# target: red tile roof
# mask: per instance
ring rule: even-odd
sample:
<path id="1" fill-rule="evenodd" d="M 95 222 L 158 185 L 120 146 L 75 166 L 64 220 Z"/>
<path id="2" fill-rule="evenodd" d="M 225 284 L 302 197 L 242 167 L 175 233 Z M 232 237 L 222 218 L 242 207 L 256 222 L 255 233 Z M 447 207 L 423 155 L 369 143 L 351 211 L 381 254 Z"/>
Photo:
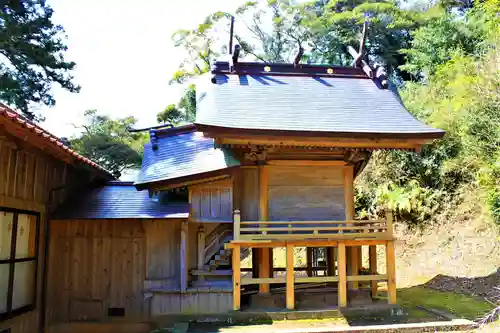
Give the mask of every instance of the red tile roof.
<path id="1" fill-rule="evenodd" d="M 81 155 L 63 143 L 59 138 L 32 122 L 28 120 L 21 115 L 4 104 L 0 103 L 0 116 L 18 125 L 42 138 L 56 149 L 66 154 L 71 158 L 82 162 L 114 178 L 110 172 L 98 164 L 87 158 Z"/>

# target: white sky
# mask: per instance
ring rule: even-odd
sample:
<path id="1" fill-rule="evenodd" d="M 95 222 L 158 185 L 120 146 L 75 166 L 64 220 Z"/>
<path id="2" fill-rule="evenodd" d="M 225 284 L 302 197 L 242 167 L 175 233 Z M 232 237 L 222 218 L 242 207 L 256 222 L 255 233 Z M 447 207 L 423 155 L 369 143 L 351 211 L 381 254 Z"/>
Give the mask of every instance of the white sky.
<path id="1" fill-rule="evenodd" d="M 171 35 L 180 28 L 192 29 L 210 13 L 220 10 L 232 12 L 246 0 L 144 0 L 140 1 L 126 0 L 48 0 L 55 12 L 54 17 L 55 23 L 63 25 L 68 36 L 66 59 L 76 62 L 77 68 L 74 72 L 75 80 L 82 88 L 80 93 L 74 94 L 64 91 L 58 87 L 54 87 L 56 106 L 51 108 L 41 107 L 33 110 L 39 110 L 46 119 L 42 126 L 57 136 L 71 136 L 76 131 L 73 125 L 83 124 L 83 112 L 88 109 L 97 109 L 100 113 L 109 115 L 115 118 L 132 115 L 139 119 L 138 127 L 156 125 L 156 114 L 169 104 L 178 102 L 183 90 L 182 86 L 167 84 L 183 57 L 182 51 L 174 47 L 171 41 Z"/>

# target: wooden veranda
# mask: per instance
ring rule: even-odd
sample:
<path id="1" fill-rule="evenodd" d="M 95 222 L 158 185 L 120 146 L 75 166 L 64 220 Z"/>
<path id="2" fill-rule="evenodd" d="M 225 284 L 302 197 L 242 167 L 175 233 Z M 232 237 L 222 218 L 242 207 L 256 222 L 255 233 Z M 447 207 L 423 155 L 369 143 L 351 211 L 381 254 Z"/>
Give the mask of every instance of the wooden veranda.
<path id="1" fill-rule="evenodd" d="M 295 309 L 295 283 L 329 283 L 334 282 L 338 284 L 338 307 L 347 307 L 348 289 L 357 290 L 360 282 L 371 281 L 371 295 L 376 298 L 379 281 L 387 281 L 388 304 L 396 304 L 395 259 L 392 213 L 388 209 L 384 220 L 354 220 L 353 174 L 351 165 L 344 166 L 344 191 L 346 214 L 346 221 L 268 221 L 267 190 L 260 191 L 259 221 L 241 221 L 240 210 L 234 211 L 234 239 L 225 247 L 232 250 L 233 292 L 233 310 L 241 310 L 241 286 L 259 284 L 259 293 L 269 293 L 269 285 L 273 283 L 284 283 L 286 287 L 286 308 L 290 310 Z M 314 276 L 300 277 L 294 275 L 294 251 L 296 247 L 316 248 L 327 247 L 332 254 L 328 256 L 327 269 L 331 272 L 335 272 L 334 265 L 337 270 L 337 275 Z M 259 249 L 259 277 L 241 277 L 240 254 L 242 248 Z M 272 265 L 269 265 L 272 248 L 286 247 L 286 275 L 278 277 L 273 276 Z M 377 274 L 377 245 L 385 247 L 386 259 L 386 274 Z M 362 246 L 369 246 L 369 275 L 358 275 L 361 267 Z M 266 189 L 267 173 L 266 167 L 259 167 L 259 188 Z M 333 258 L 336 251 L 336 264 Z"/>

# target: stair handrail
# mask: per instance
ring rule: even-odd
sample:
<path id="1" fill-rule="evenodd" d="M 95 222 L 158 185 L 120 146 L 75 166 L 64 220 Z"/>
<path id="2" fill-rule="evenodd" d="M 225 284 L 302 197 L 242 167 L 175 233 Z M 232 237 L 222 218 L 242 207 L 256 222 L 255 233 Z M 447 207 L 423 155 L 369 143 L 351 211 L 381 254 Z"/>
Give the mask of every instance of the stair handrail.
<path id="1" fill-rule="evenodd" d="M 205 263 L 216 253 L 212 253 L 215 248 L 219 248 L 221 245 L 221 240 L 228 234 L 232 233 L 232 225 L 227 223 L 221 223 L 205 238 L 205 242 L 206 246 L 204 251 Z"/>

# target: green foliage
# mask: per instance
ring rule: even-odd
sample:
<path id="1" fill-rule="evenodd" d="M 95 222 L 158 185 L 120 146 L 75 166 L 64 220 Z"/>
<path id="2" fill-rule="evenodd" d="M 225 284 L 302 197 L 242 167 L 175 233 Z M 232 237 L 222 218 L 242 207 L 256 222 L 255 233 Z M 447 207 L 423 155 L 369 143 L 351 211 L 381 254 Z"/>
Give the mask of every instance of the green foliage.
<path id="1" fill-rule="evenodd" d="M 317 1 L 305 4 L 302 8 L 303 23 L 310 31 L 311 58 L 316 62 L 345 65 L 351 65 L 352 57 L 347 53 L 346 46 L 350 45 L 358 50 L 363 21 L 369 21 L 369 28 L 367 36 L 366 51 L 371 60 L 385 64 L 389 72 L 398 71 L 398 66 L 404 64 L 404 57 L 398 50 L 408 47 L 411 39 L 410 32 L 425 22 L 425 15 L 420 11 L 410 9 L 402 10 L 394 1 L 380 0 L 371 1 L 361 0 L 350 1 L 340 0 L 332 0 L 328 1 Z"/>
<path id="2" fill-rule="evenodd" d="M 64 30 L 61 26 L 55 25 L 52 21 L 53 10 L 42 0 L 10 0 L 2 2 L 0 6 L 0 54 L 2 55 L 0 65 L 0 100 L 16 106 L 30 119 L 34 119 L 35 115 L 29 111 L 29 103 L 42 103 L 46 105 L 54 105 L 55 101 L 51 89 L 52 83 L 57 83 L 63 88 L 71 92 L 79 92 L 79 87 L 72 82 L 71 71 L 75 68 L 75 63 L 66 61 L 63 54 L 67 49 L 63 39 Z"/>
<path id="3" fill-rule="evenodd" d="M 144 143 L 147 141 L 147 134 L 141 133 L 132 133 L 127 130 L 137 123 L 135 117 L 129 117 L 113 120 L 106 116 L 99 115 L 96 110 L 89 110 L 84 113 L 87 119 L 87 124 L 82 127 L 83 131 L 81 135 L 74 137 L 70 140 L 73 149 L 111 171 L 114 175 L 119 176 L 124 169 L 129 168 L 139 167 L 142 161 L 142 151 Z"/>
<path id="4" fill-rule="evenodd" d="M 480 53 L 487 44 L 485 42 L 487 35 L 491 32 L 487 28 L 490 21 L 490 16 L 483 10 L 472 10 L 461 17 L 445 11 L 441 11 L 441 14 L 431 18 L 424 26 L 416 30 L 413 34 L 413 38 L 410 49 L 404 49 L 401 51 L 407 55 L 407 63 L 399 68 L 409 71 L 416 77 L 427 76 L 434 74 L 439 66 L 450 60 L 453 52 L 460 51 L 466 54 L 474 54 Z"/>
<path id="5" fill-rule="evenodd" d="M 173 104 L 167 106 L 162 112 L 158 113 L 157 118 L 158 123 L 169 123 L 173 125 L 178 125 L 184 123 L 190 123 L 194 122 L 196 114 L 196 92 L 195 85 L 190 84 L 186 89 L 183 96 L 177 105 Z"/>
<path id="6" fill-rule="evenodd" d="M 157 114 L 157 119 L 158 123 L 168 124 L 168 123 L 172 124 L 176 124 L 180 122 L 182 119 L 182 114 L 175 104 L 169 104 L 164 110 Z"/>
<path id="7" fill-rule="evenodd" d="M 493 219 L 500 222 L 500 38 L 500 18 L 497 14 L 499 6 L 489 7 L 496 0 L 473 9 L 469 15 L 489 20 L 481 27 L 488 30 L 478 34 L 483 38 L 477 40 L 483 47 L 467 49 L 458 40 L 454 46 L 441 39 L 441 44 L 436 43 L 437 48 L 444 46 L 449 49 L 449 60 L 435 58 L 435 62 L 429 62 L 426 68 L 435 68 L 426 79 L 424 83 L 407 84 L 402 92 L 406 106 L 419 118 L 431 125 L 447 131 L 446 137 L 425 148 L 420 155 L 401 152 L 381 152 L 375 154 L 370 166 L 359 180 L 357 189 L 358 209 L 361 215 L 378 215 L 380 206 L 388 206 L 397 210 L 400 218 L 416 223 L 422 223 L 445 209 L 449 203 L 458 197 L 462 188 L 471 184 L 486 196 L 489 210 Z M 467 20 L 462 24 L 475 25 L 477 20 Z M 418 48 L 422 55 L 432 51 Z M 478 27 L 465 26 L 470 31 Z M 451 14 L 445 14 L 445 20 Z"/>

